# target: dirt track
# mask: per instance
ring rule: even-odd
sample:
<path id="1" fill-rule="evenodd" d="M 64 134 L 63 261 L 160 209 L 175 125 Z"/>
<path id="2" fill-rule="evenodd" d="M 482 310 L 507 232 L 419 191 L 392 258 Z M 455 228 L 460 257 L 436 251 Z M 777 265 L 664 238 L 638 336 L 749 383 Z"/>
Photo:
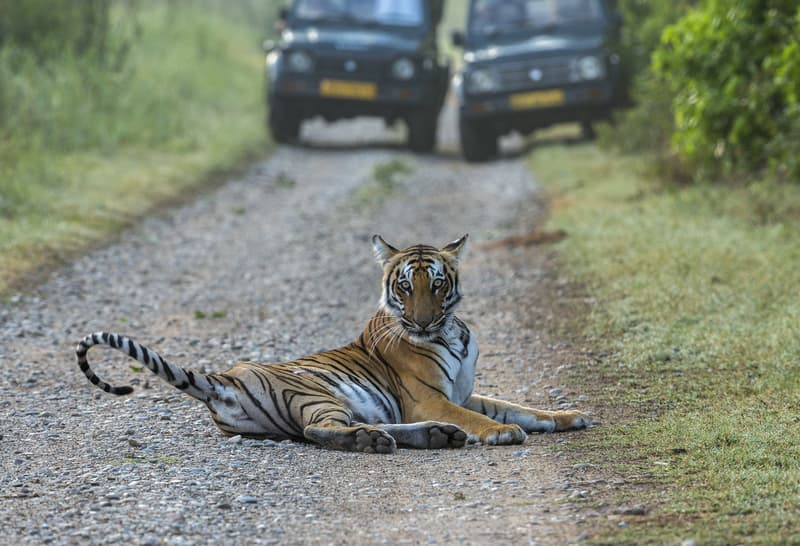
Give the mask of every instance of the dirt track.
<path id="1" fill-rule="evenodd" d="M 306 146 L 282 149 L 241 177 L 183 207 L 146 220 L 115 243 L 55 273 L 48 283 L 0 309 L 0 530 L 0 543 L 269 544 L 326 544 L 421 543 L 566 544 L 592 535 L 596 515 L 578 510 L 591 487 L 581 483 L 580 463 L 554 446 L 600 430 L 529 437 L 524 445 L 509 447 L 471 446 L 459 451 L 404 451 L 386 457 L 333 452 L 306 445 L 226 439 L 215 429 L 203 407 L 144 373 L 136 374 L 119 354 L 95 350 L 89 356 L 99 374 L 112 382 L 136 385 L 130 398 L 114 398 L 89 385 L 74 363 L 74 345 L 83 335 L 100 329 L 126 333 L 180 365 L 215 372 L 241 359 L 282 360 L 345 344 L 358 334 L 375 307 L 379 293 L 380 268 L 374 263 L 369 237 L 378 232 L 396 246 L 420 242 L 443 244 L 469 231 L 471 237 L 462 268 L 463 303 L 459 315 L 473 327 L 481 347 L 476 392 L 550 409 L 572 405 L 591 410 L 591 402 L 558 382 L 558 367 L 572 362 L 576 349 L 545 334 L 559 306 L 569 304 L 553 271 L 548 246 L 480 250 L 482 241 L 529 231 L 542 217 L 535 186 L 522 158 L 511 157 L 476 167 L 460 161 L 445 117 L 439 155 L 424 158 L 404 152 L 399 135 L 366 121 L 305 127 Z M 396 172 L 387 179 L 374 176 L 376 166 Z"/>

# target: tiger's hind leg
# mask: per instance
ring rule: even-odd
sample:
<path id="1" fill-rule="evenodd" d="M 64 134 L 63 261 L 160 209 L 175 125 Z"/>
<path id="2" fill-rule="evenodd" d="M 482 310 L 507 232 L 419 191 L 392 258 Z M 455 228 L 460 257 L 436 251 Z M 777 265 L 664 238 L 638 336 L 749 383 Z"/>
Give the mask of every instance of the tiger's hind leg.
<path id="1" fill-rule="evenodd" d="M 303 432 L 306 439 L 327 448 L 339 450 L 372 453 L 392 453 L 396 451 L 396 443 L 393 437 L 387 432 L 373 425 L 353 423 L 351 412 L 336 400 L 331 400 L 323 405 L 318 405 L 311 415 L 303 418 L 305 425 Z"/>
<path id="2" fill-rule="evenodd" d="M 210 376 L 214 380 L 216 397 L 207 404 L 217 425 L 227 434 L 275 439 L 284 438 L 295 440 L 304 439 L 330 449 L 376 453 L 390 453 L 395 451 L 396 445 L 390 434 L 374 426 L 353 423 L 352 412 L 337 398 L 313 382 L 304 382 L 293 373 L 281 375 L 281 368 L 257 367 L 249 363 L 244 363 L 220 375 Z M 293 391 L 279 390 L 289 378 L 293 381 Z"/>
<path id="3" fill-rule="evenodd" d="M 504 401 L 477 395 L 472 395 L 464 405 L 464 407 L 483 414 L 501 423 L 513 423 L 522 427 L 525 432 L 550 432 L 571 430 L 584 428 L 594 424 L 590 417 L 578 410 L 553 411 L 541 410 L 530 408 Z"/>
<path id="4" fill-rule="evenodd" d="M 359 425 L 345 426 L 341 424 L 332 422 L 323 422 L 306 426 L 304 430 L 305 438 L 327 448 L 348 451 L 352 451 L 368 453 L 392 453 L 396 451 L 396 443 L 393 437 L 388 433 L 375 426 L 369 425 Z"/>
<path id="5" fill-rule="evenodd" d="M 394 439 L 397 445 L 419 449 L 461 448 L 466 444 L 468 436 L 460 427 L 452 424 L 433 421 L 418 422 L 403 424 L 381 424 L 376 427 L 389 433 Z"/>

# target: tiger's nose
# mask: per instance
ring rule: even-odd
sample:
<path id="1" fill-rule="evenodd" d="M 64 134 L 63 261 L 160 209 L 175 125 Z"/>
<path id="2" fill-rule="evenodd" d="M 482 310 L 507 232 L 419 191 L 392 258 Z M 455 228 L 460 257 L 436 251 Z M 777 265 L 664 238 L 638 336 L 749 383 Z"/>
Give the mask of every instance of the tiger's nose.
<path id="1" fill-rule="evenodd" d="M 416 325 L 421 329 L 425 329 L 433 322 L 433 318 L 432 316 L 428 316 L 428 317 L 417 318 L 415 321 Z"/>

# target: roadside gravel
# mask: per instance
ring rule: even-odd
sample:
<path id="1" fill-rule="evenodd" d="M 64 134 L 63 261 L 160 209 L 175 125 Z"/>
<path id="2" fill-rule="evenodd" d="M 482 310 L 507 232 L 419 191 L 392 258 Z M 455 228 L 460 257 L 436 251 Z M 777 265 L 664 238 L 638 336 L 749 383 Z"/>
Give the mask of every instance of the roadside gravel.
<path id="1" fill-rule="evenodd" d="M 397 135 L 369 122 L 306 126 L 307 146 L 282 149 L 225 186 L 182 207 L 148 218 L 115 242 L 54 273 L 47 283 L 0 306 L 0 543 L 5 544 L 516 544 L 565 544 L 589 537 L 599 513 L 582 509 L 597 484 L 582 482 L 580 462 L 557 446 L 600 430 L 530 437 L 522 447 L 471 446 L 459 451 L 401 451 L 388 457 L 335 452 L 307 445 L 222 437 L 201 405 L 144 373 L 136 373 L 119 353 L 95 349 L 89 356 L 99 374 L 112 383 L 134 384 L 135 394 L 120 399 L 106 395 L 89 384 L 75 365 L 74 346 L 83 335 L 102 329 L 128 334 L 176 363 L 206 372 L 222 370 L 239 360 L 279 361 L 347 343 L 358 334 L 378 302 L 380 271 L 371 254 L 370 235 L 378 232 L 397 247 L 417 242 L 442 244 L 470 232 L 470 249 L 462 265 L 462 284 L 466 296 L 459 315 L 473 326 L 481 346 L 476 392 L 545 408 L 574 407 L 591 410 L 591 402 L 557 382 L 559 366 L 569 365 L 577 350 L 545 333 L 560 305 L 568 305 L 545 248 L 480 250 L 479 242 L 531 229 L 542 216 L 535 188 L 523 160 L 510 157 L 478 167 L 461 163 L 447 135 L 438 156 L 420 157 L 404 152 Z M 375 181 L 375 167 L 402 164 L 388 184 Z"/>

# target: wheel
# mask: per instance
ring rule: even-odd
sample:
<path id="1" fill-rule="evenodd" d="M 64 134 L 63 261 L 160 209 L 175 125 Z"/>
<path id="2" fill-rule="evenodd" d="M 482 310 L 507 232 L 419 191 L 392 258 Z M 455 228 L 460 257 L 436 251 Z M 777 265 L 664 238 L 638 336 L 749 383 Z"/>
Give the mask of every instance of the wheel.
<path id="1" fill-rule="evenodd" d="M 460 118 L 459 123 L 459 129 L 462 153 L 465 159 L 469 162 L 478 162 L 485 161 L 497 154 L 498 148 L 497 136 L 487 127 Z"/>
<path id="2" fill-rule="evenodd" d="M 429 153 L 434 150 L 436 143 L 438 119 L 438 111 L 424 110 L 410 115 L 406 121 L 408 129 L 408 146 L 414 153 Z"/>
<path id="3" fill-rule="evenodd" d="M 293 110 L 290 104 L 283 100 L 274 98 L 269 101 L 268 125 L 271 133 L 274 140 L 280 143 L 290 143 L 296 141 L 299 135 L 301 120 L 299 116 Z"/>

